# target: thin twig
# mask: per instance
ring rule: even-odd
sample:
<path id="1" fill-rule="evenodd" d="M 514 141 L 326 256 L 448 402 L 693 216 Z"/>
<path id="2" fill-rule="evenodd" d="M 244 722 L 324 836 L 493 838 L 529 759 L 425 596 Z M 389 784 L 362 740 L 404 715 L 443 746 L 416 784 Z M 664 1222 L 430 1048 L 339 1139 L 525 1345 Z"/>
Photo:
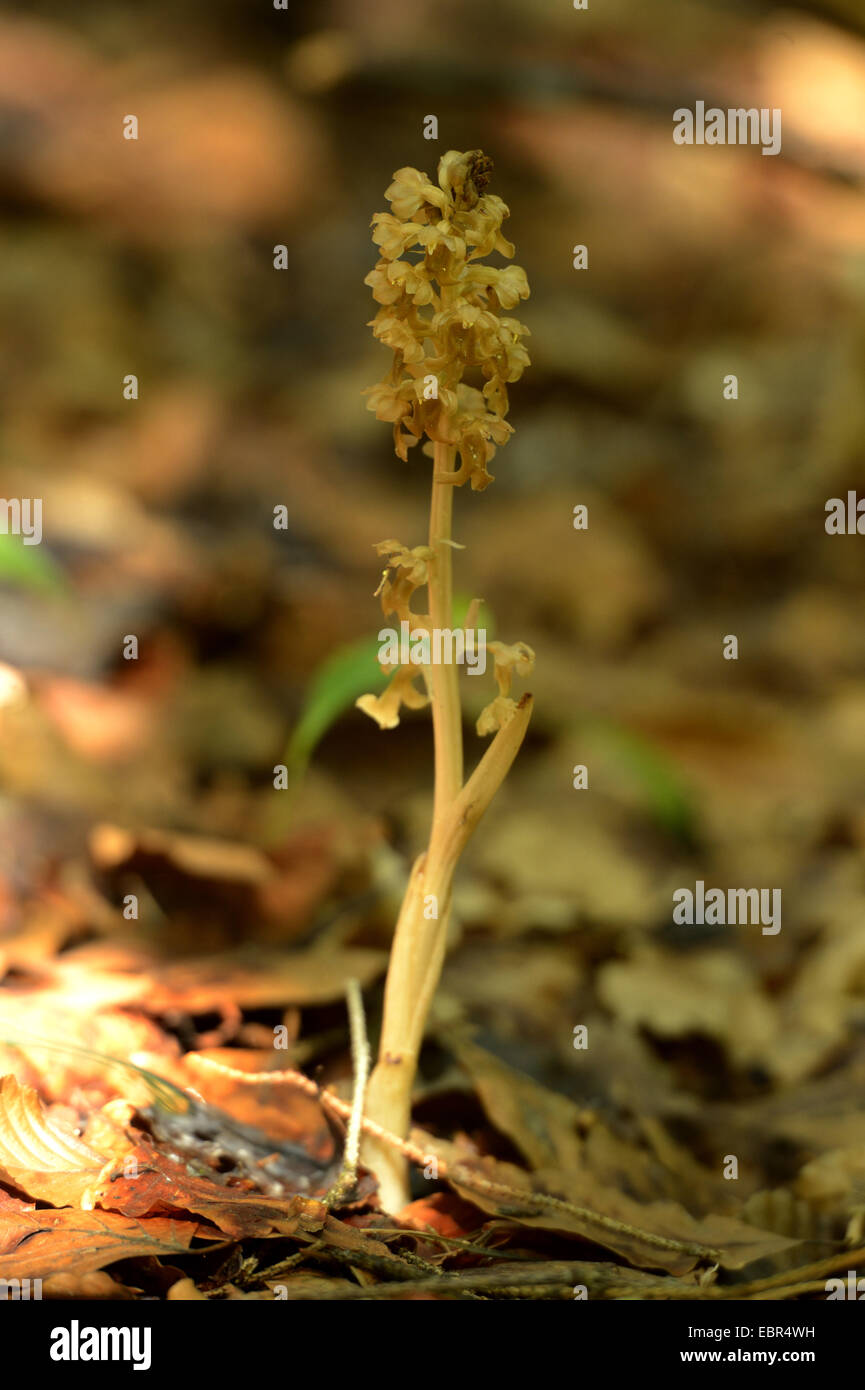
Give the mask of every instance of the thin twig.
<path id="1" fill-rule="evenodd" d="M 347 1008 L 349 1016 L 353 1073 L 353 1095 L 344 1147 L 342 1171 L 325 1198 L 325 1203 L 330 1207 L 337 1205 L 356 1189 L 364 1102 L 370 1067 L 370 1052 L 366 1028 L 361 989 L 357 979 L 348 979 L 346 983 Z"/>
<path id="2" fill-rule="evenodd" d="M 514 1257 L 512 1252 L 506 1251 L 483 1245 L 477 1242 L 451 1236 L 446 1236 L 428 1227 L 407 1228 L 403 1227 L 381 1227 L 377 1225 L 374 1229 L 377 1239 L 387 1236 L 410 1237 L 441 1244 L 447 1247 L 452 1246 L 461 1251 L 476 1255 L 484 1259 L 503 1260 L 513 1263 Z"/>
<path id="3" fill-rule="evenodd" d="M 432 1294 L 438 1298 L 474 1299 L 488 1295 L 503 1297 L 536 1297 L 573 1298 L 574 1272 L 585 1266 L 565 1262 L 550 1262 L 529 1267 L 521 1261 L 506 1269 L 448 1272 L 421 1279 L 400 1279 L 391 1283 L 362 1287 L 348 1286 L 344 1289 L 321 1289 L 321 1298 L 326 1301 L 383 1300 L 397 1299 L 420 1294 Z M 298 1290 L 297 1299 L 318 1297 L 318 1291 Z M 351 1261 L 349 1252 L 341 1252 L 346 1263 Z M 315 1258 L 322 1258 L 324 1252 L 319 1252 Z"/>

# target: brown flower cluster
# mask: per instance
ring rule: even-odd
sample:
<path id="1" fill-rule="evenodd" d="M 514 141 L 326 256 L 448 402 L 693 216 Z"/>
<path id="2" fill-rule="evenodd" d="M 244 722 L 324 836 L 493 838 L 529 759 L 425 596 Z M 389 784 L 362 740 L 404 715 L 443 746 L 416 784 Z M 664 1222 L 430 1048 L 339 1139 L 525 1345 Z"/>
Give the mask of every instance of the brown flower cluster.
<path id="1" fill-rule="evenodd" d="M 395 450 L 402 459 L 421 437 L 456 448 L 460 464 L 450 477 L 458 486 L 470 479 L 473 490 L 483 490 L 493 478 L 487 467 L 496 450 L 509 437 L 507 384 L 518 380 L 529 361 L 523 341 L 529 330 L 506 312 L 530 294 L 525 273 L 519 266 L 491 267 L 480 262 L 494 250 L 509 258 L 515 250 L 500 231 L 509 209 L 499 197 L 484 193 L 492 164 L 480 151 L 450 152 L 439 161 L 437 186 L 422 172 L 409 167 L 398 170 L 386 194 L 392 212 L 375 214 L 373 238 L 382 256 L 366 279 L 380 308 L 371 323 L 376 337 L 394 350 L 393 366 L 383 381 L 368 390 L 368 406 L 380 419 L 393 422 Z"/>
<path id="2" fill-rule="evenodd" d="M 393 211 L 373 217 L 374 238 L 382 257 L 366 280 L 381 307 L 372 321 L 375 336 L 394 350 L 393 366 L 383 381 L 368 390 L 368 405 L 380 419 L 393 422 L 396 453 L 405 460 L 408 448 L 423 436 L 456 451 L 459 467 L 435 474 L 436 480 L 483 490 L 493 479 L 486 466 L 509 435 L 507 385 L 520 377 L 529 359 L 522 341 L 529 330 L 504 313 L 530 294 L 525 274 L 519 266 L 491 267 L 480 262 L 494 250 L 509 258 L 515 251 L 500 230 L 509 210 L 500 198 L 484 193 L 492 164 L 480 151 L 449 152 L 438 163 L 438 187 L 416 168 L 399 169 L 386 193 Z M 376 547 L 386 565 L 378 591 L 384 616 L 407 622 L 412 635 L 430 630 L 431 617 L 411 610 L 413 592 L 428 585 L 434 554 L 429 546 L 406 547 L 398 540 L 385 540 Z M 430 702 L 429 671 L 414 665 L 381 666 L 390 681 L 381 695 L 365 695 L 355 703 L 384 729 L 398 725 L 401 706 L 419 709 Z M 499 693 L 476 722 L 479 735 L 492 733 L 510 721 L 517 707 L 509 692 L 513 675 L 527 675 L 535 656 L 525 644 L 490 643 Z M 474 600 L 464 621 L 465 632 L 477 627 L 479 602 Z M 413 683 L 420 674 L 428 688 L 421 692 Z"/>

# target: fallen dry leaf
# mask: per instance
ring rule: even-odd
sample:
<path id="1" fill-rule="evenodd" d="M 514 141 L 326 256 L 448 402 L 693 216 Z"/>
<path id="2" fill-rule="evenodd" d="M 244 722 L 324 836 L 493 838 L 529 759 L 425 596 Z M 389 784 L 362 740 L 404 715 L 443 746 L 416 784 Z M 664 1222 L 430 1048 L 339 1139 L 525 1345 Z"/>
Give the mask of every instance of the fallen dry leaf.
<path id="1" fill-rule="evenodd" d="M 301 1216 L 308 1214 L 305 1197 L 272 1198 L 237 1187 L 229 1187 L 214 1180 L 191 1175 L 184 1166 L 151 1146 L 143 1144 L 129 1156 L 136 1166 L 128 1177 L 122 1170 L 108 1174 L 93 1192 L 94 1201 L 101 1207 L 131 1217 L 191 1213 L 204 1218 L 226 1234 L 238 1238 L 298 1233 Z M 326 1191 L 328 1184 L 325 1180 L 321 1191 Z"/>
<path id="2" fill-rule="evenodd" d="M 199 1290 L 192 1279 L 188 1277 L 176 1281 L 168 1290 L 167 1297 L 168 1301 L 208 1301 L 207 1296 Z"/>
<path id="3" fill-rule="evenodd" d="M 194 1014 L 217 1010 L 227 1002 L 250 1008 L 328 1003 L 344 997 L 346 979 L 355 978 L 366 986 L 385 970 L 387 958 L 384 952 L 359 947 L 322 951 L 227 953 L 217 958 L 188 959 L 180 963 L 152 967 L 148 992 L 149 1006 L 156 1012 L 180 1008 Z"/>
<path id="4" fill-rule="evenodd" d="M 134 1300 L 137 1295 L 135 1290 L 113 1278 L 104 1271 L 94 1271 L 84 1274 L 73 1273 L 52 1275 L 42 1283 L 42 1299 L 73 1300 L 110 1300 L 127 1301 Z"/>
<path id="5" fill-rule="evenodd" d="M 306 826 L 285 837 L 276 851 L 266 852 L 257 846 L 240 842 L 147 829 L 136 834 L 115 825 L 104 824 L 95 827 L 90 836 L 90 853 L 104 881 L 119 889 L 132 878 L 139 878 L 172 924 L 173 941 L 200 944 L 206 931 L 218 942 L 232 941 L 237 920 L 243 920 L 247 934 L 282 943 L 308 929 L 318 906 L 337 887 L 342 866 L 333 830 L 327 826 Z"/>
<path id="6" fill-rule="evenodd" d="M 542 1086 L 467 1039 L 457 1039 L 450 1037 L 447 1044 L 469 1074 L 490 1120 L 516 1144 L 533 1169 L 556 1167 L 565 1170 L 580 1165 L 582 1145 L 578 1130 L 580 1124 L 592 1118 L 572 1101 Z"/>
<path id="7" fill-rule="evenodd" d="M 644 948 L 633 954 L 627 961 L 613 961 L 601 967 L 598 976 L 598 992 L 603 1001 L 619 1019 L 635 1030 L 643 1026 L 661 1038 L 675 1038 L 698 1033 L 718 1040 L 727 1048 L 733 1061 L 740 1065 L 757 1064 L 774 1037 L 777 1025 L 774 1009 L 759 988 L 753 973 L 742 959 L 726 950 L 709 950 L 683 957 L 676 953 Z"/>
<path id="8" fill-rule="evenodd" d="M 35 1210 L 9 1197 L 0 1197 L 0 1278 L 47 1278 L 55 1273 L 80 1275 L 103 1268 L 117 1261 L 146 1255 L 165 1256 L 188 1252 L 193 1239 L 200 1237 L 213 1239 L 218 1233 L 197 1223 L 157 1217 L 142 1222 L 112 1212 L 63 1209 L 58 1211 Z"/>
<path id="9" fill-rule="evenodd" d="M 664 1270 L 671 1274 L 684 1275 L 701 1263 L 735 1270 L 753 1261 L 786 1253 L 797 1243 L 726 1216 L 711 1216 L 697 1222 L 680 1204 L 668 1201 L 642 1204 L 600 1182 L 587 1172 L 548 1172 L 535 1175 L 535 1188 L 524 1170 L 492 1159 L 467 1156 L 458 1145 L 447 1144 L 415 1129 L 412 1138 L 424 1152 L 438 1152 L 450 1164 L 450 1185 L 466 1200 L 492 1214 L 529 1227 L 569 1234 L 618 1254 L 638 1268 Z"/>
<path id="10" fill-rule="evenodd" d="M 268 1067 L 262 1067 L 262 1054 L 227 1048 L 187 1053 L 169 1078 L 186 1087 L 192 1087 L 205 1102 L 218 1108 L 243 1125 L 252 1126 L 276 1140 L 284 1140 L 301 1147 L 324 1166 L 334 1158 L 336 1146 L 334 1136 L 321 1103 L 297 1087 L 265 1080 L 245 1081 L 209 1062 L 223 1063 L 234 1071 L 249 1071 L 258 1074 L 280 1064 L 280 1054 L 272 1049 L 265 1055 Z"/>
<path id="11" fill-rule="evenodd" d="M 78 1205 L 90 1186 L 95 1183 L 106 1162 L 132 1148 L 121 1131 L 117 1131 L 117 1147 L 111 1152 L 98 1152 L 46 1114 L 44 1105 L 34 1090 L 21 1084 L 11 1074 L 0 1079 L 0 1175 L 13 1186 L 31 1196 L 59 1207 Z"/>

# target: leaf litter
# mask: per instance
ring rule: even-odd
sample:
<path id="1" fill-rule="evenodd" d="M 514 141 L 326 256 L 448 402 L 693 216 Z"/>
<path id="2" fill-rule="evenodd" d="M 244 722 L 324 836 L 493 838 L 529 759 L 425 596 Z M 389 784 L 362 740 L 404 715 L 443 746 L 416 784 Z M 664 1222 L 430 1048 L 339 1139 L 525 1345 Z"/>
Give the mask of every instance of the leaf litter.
<path id="1" fill-rule="evenodd" d="M 6 412 L 28 476 L 5 487 L 43 496 L 54 527 L 48 549 L 0 546 L 4 596 L 0 785 L 0 1277 L 43 1277 L 46 1298 L 572 1299 L 575 1283 L 599 1299 L 823 1298 L 827 1276 L 865 1259 L 862 881 L 865 692 L 859 586 L 852 544 L 803 545 L 826 497 L 842 489 L 862 431 L 861 287 L 838 256 L 865 228 L 862 193 L 809 162 L 807 199 L 795 157 L 764 188 L 715 163 L 693 174 L 685 248 L 677 167 L 619 90 L 589 108 L 565 94 L 541 112 L 501 100 L 501 166 L 514 189 L 525 173 L 550 214 L 523 220 L 534 277 L 535 386 L 513 446 L 527 471 L 504 469 L 464 556 L 466 583 L 541 648 L 533 739 L 456 883 L 452 941 L 414 1103 L 413 1201 L 394 1218 L 380 1212 L 368 1173 L 344 1180 L 354 1075 L 344 986 L 359 980 L 373 1038 L 394 914 L 429 805 L 428 743 L 408 719 L 399 750 L 382 754 L 345 709 L 369 663 L 370 541 L 387 515 L 397 535 L 412 535 L 424 506 L 384 464 L 355 404 L 365 373 L 345 373 L 339 277 L 299 274 L 293 332 L 273 318 L 270 263 L 247 255 L 267 216 L 306 218 L 300 269 L 313 269 L 318 230 L 356 244 L 339 156 L 372 128 L 362 102 L 297 103 L 282 85 L 239 72 L 231 20 L 213 29 L 222 75 L 182 73 L 147 105 L 149 126 L 182 143 L 180 163 L 152 161 L 132 191 L 115 160 L 93 200 L 98 162 L 68 112 L 85 98 L 107 113 L 115 74 L 83 17 L 81 35 L 59 24 L 5 25 L 4 97 L 13 111 L 44 117 L 48 156 L 36 164 L 11 136 L 13 199 L 27 214 L 7 246 L 4 303 L 33 285 L 32 349 L 9 358 Z M 784 888 L 785 930 L 773 940 L 732 930 L 678 938 L 669 928 L 671 887 L 711 875 L 717 883 L 773 882 Z M 153 365 L 146 397 L 124 421 L 92 403 L 93 380 L 112 377 L 118 341 L 154 341 L 150 306 L 184 328 L 185 381 Z M 794 126 L 812 125 L 791 67 L 820 59 L 814 27 L 795 21 L 796 45 L 742 16 L 733 33 L 784 77 Z M 717 361 L 733 352 L 757 389 L 746 440 L 717 401 Z M 607 261 L 580 296 L 559 234 L 577 210 Z M 561 41 L 519 0 L 515 32 L 556 63 Z M 784 212 L 758 257 L 729 254 L 753 243 L 754 197 L 776 206 Z M 715 285 L 721 261 L 738 267 L 718 340 L 718 295 L 679 294 L 682 284 Z M 571 512 L 575 462 L 592 517 L 575 573 Z M 724 77 L 717 8 L 700 2 L 707 70 Z M 851 164 L 853 146 L 832 113 L 818 141 L 831 163 Z M 730 626 L 749 656 L 718 677 L 717 636 Z M 200 115 L 215 99 L 231 137 L 227 167 Z M 358 166 L 349 180 L 363 206 L 375 206 L 380 172 Z M 862 72 L 854 35 L 831 30 L 842 72 Z M 143 660 L 117 666 L 118 632 L 141 631 Z M 239 253 L 248 272 L 249 297 L 223 295 Z M 292 531 L 273 533 L 268 509 L 288 492 Z M 591 763 L 592 798 L 573 792 L 568 771 Z M 47 82 L 24 98 L 19 75 L 36 63 Z M 32 360 L 47 364 L 38 412 L 32 409 Z M 203 164 L 215 170 L 204 191 L 177 172 Z M 471 49 L 470 7 L 462 7 L 453 40 Z M 275 797 L 269 779 L 282 756 L 292 785 Z M 634 207 L 658 233 L 634 242 Z M 803 262 L 814 270 L 806 313 L 799 292 Z M 285 409 L 286 363 L 301 386 Z M 89 240 L 82 212 L 112 232 Z M 635 169 L 635 136 L 652 154 Z"/>

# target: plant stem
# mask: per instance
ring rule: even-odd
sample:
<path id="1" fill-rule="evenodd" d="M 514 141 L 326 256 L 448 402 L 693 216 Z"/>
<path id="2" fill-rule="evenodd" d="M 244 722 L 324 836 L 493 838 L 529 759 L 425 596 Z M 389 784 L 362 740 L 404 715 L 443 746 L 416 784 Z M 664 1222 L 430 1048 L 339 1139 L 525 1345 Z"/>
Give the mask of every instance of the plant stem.
<path id="1" fill-rule="evenodd" d="M 423 912 L 425 885 L 424 869 L 427 855 L 421 855 L 413 866 L 395 930 L 385 990 L 384 1011 L 378 1058 L 368 1089 L 366 1115 L 384 1128 L 402 1138 L 407 1134 L 410 1112 L 411 1090 L 417 1058 L 417 1049 L 413 1044 L 415 1030 L 413 1018 L 418 988 L 420 939 L 424 928 L 438 924 L 424 921 Z M 387 1168 L 401 1172 L 405 1183 L 405 1163 L 400 1155 L 373 1140 L 365 1139 L 363 1161 L 376 1170 L 382 1186 L 382 1169 Z M 374 1150 L 378 1161 L 369 1162 Z"/>
<path id="2" fill-rule="evenodd" d="M 453 663 L 431 663 L 430 680 L 435 751 L 435 785 L 432 834 L 461 788 L 463 769 L 462 725 L 457 666 Z M 436 475 L 450 473 L 454 470 L 455 449 L 437 442 L 434 446 L 434 464 L 430 511 L 429 546 L 433 553 L 428 589 L 429 611 L 432 629 L 441 631 L 451 628 L 453 615 L 451 540 L 454 484 L 437 480 Z"/>
<path id="3" fill-rule="evenodd" d="M 462 725 L 456 664 L 432 662 L 428 671 L 435 745 L 435 787 L 432 825 L 428 850 L 415 861 L 396 926 L 386 985 L 379 1058 L 370 1082 L 366 1111 L 368 1119 L 400 1138 L 407 1137 L 410 1121 L 412 1087 L 426 1019 L 443 965 L 448 931 L 453 876 L 461 851 L 509 769 L 523 739 L 531 711 L 531 697 L 523 698 L 512 720 L 499 731 L 468 783 L 463 787 Z M 429 545 L 433 553 L 428 584 L 430 626 L 433 630 L 452 628 L 452 561 L 451 532 L 454 484 L 433 479 L 431 499 Z M 364 1141 L 363 1162 L 377 1174 L 381 1207 L 397 1213 L 409 1201 L 408 1168 L 405 1156 L 369 1135 Z M 435 443 L 434 475 L 454 471 L 454 449 Z"/>
<path id="4" fill-rule="evenodd" d="M 367 1113 L 378 1125 L 404 1138 L 410 1122 L 411 1092 L 428 1005 L 421 1007 L 421 998 L 431 998 L 441 970 L 449 918 L 451 872 L 429 876 L 424 869 L 443 831 L 446 815 L 461 789 L 463 764 L 461 710 L 456 666 L 451 663 L 431 663 L 428 675 L 434 732 L 435 780 L 433 815 L 429 850 L 413 867 L 395 931 L 386 986 L 379 1059 L 369 1085 Z M 452 556 L 451 537 L 454 485 L 434 477 L 453 470 L 455 453 L 451 447 L 436 442 L 430 510 L 429 545 L 432 552 L 428 586 L 430 628 L 442 630 L 452 627 Z M 409 1199 L 407 1162 L 402 1155 L 370 1138 L 364 1142 L 364 1160 L 378 1175 L 380 1201 L 387 1210 L 398 1211 Z M 435 900 L 435 915 L 424 916 L 432 895 Z"/>
<path id="5" fill-rule="evenodd" d="M 525 736 L 532 710 L 531 696 L 523 696 L 511 721 L 499 730 L 477 768 L 439 822 L 426 853 L 415 861 L 397 924 L 386 986 L 384 1016 L 378 1061 L 368 1091 L 367 1118 L 401 1138 L 408 1135 L 411 1105 L 411 1091 L 426 1018 L 440 975 L 445 952 L 453 875 L 464 847 L 509 770 Z M 407 1161 L 398 1151 L 369 1135 L 365 1139 L 361 1161 L 378 1176 L 380 1204 L 389 1212 L 398 1212 L 409 1200 Z M 438 920 L 426 918 L 424 910 L 430 894 L 436 897 L 439 909 Z"/>

